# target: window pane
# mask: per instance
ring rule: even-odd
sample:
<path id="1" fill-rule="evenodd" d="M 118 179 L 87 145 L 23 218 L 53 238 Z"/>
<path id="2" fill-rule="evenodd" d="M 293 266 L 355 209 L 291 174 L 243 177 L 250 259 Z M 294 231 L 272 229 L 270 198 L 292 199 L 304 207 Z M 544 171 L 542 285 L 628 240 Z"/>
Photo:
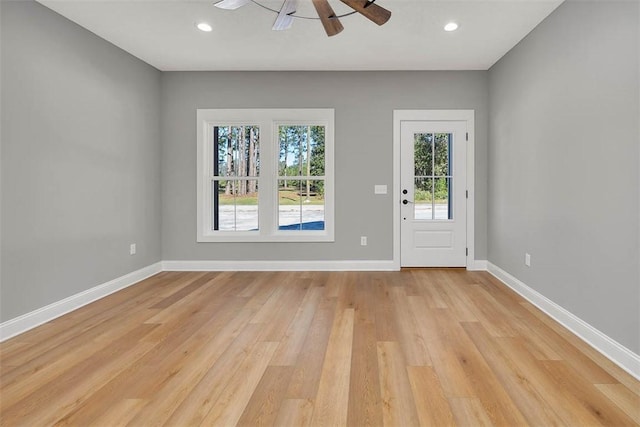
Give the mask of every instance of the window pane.
<path id="1" fill-rule="evenodd" d="M 325 145 L 325 126 L 297 125 L 279 125 L 279 145 L 280 149 L 279 158 L 279 177 L 294 176 L 324 176 L 325 170 L 325 161 L 324 157 Z"/>
<path id="2" fill-rule="evenodd" d="M 310 131 L 309 158 L 310 156 L 309 169 L 309 173 L 306 173 L 307 176 L 324 176 L 325 172 L 325 126 L 311 126 Z"/>
<path id="3" fill-rule="evenodd" d="M 414 199 L 414 220 L 433 220 L 433 188 L 434 180 L 431 178 L 415 178 Z"/>
<path id="4" fill-rule="evenodd" d="M 437 178 L 434 180 L 435 196 L 435 206 L 434 219 L 441 220 L 453 219 L 452 213 L 451 198 L 452 194 L 451 189 L 451 178 Z"/>
<path id="5" fill-rule="evenodd" d="M 307 180 L 302 182 L 302 190 L 301 194 L 302 198 L 302 224 L 301 228 L 304 230 L 324 230 L 325 221 L 324 216 L 325 209 L 324 194 L 324 180 Z"/>
<path id="6" fill-rule="evenodd" d="M 214 166 L 214 175 L 221 176 L 235 176 L 239 177 L 254 176 L 259 176 L 259 127 L 254 125 L 252 126 L 218 126 L 214 128 Z"/>
<path id="7" fill-rule="evenodd" d="M 447 133 L 439 133 L 435 135 L 435 144 L 434 155 L 435 157 L 434 176 L 450 176 L 450 165 L 449 161 L 450 157 L 451 141 L 451 134 Z"/>
<path id="8" fill-rule="evenodd" d="M 302 206 L 302 219 L 301 230 L 325 230 L 325 221 L 324 214 L 325 210 L 324 201 L 322 200 L 316 203 Z"/>
<path id="9" fill-rule="evenodd" d="M 279 180 L 279 198 L 278 196 L 279 210 L 278 226 L 280 230 L 324 230 L 325 226 L 324 211 L 325 211 L 324 194 L 324 180 L 313 180 L 289 181 L 286 188 L 283 180 Z"/>
<path id="10" fill-rule="evenodd" d="M 232 163 L 230 159 L 233 151 L 230 151 L 228 133 L 229 135 L 229 128 L 216 126 L 214 129 L 214 146 L 213 150 L 214 160 L 214 176 L 228 176 L 229 172 L 228 168 Z"/>
<path id="11" fill-rule="evenodd" d="M 226 231 L 253 231 L 258 230 L 259 226 L 258 221 L 258 185 L 257 180 L 220 180 L 214 182 L 213 189 L 213 230 Z"/>
<path id="12" fill-rule="evenodd" d="M 247 135 L 249 139 L 247 145 L 247 176 L 256 177 L 260 175 L 260 132 L 258 126 L 250 126 L 248 128 Z"/>
<path id="13" fill-rule="evenodd" d="M 235 193 L 237 182 L 228 180 L 230 181 L 216 181 L 219 185 L 213 186 L 214 190 L 213 200 L 214 202 L 214 219 L 213 217 L 214 230 L 227 231 L 235 231 L 235 203 L 233 195 Z"/>
<path id="14" fill-rule="evenodd" d="M 307 127 L 295 125 L 279 125 L 279 144 L 280 148 L 279 169 L 279 176 L 298 176 L 302 175 L 302 165 L 305 163 L 301 157 L 303 154 L 302 146 L 306 144 Z"/>
<path id="15" fill-rule="evenodd" d="M 285 185 L 286 180 L 279 180 L 278 185 L 279 189 L 278 194 L 278 228 L 281 230 L 299 230 L 301 226 L 301 213 L 302 197 L 300 192 L 301 188 L 301 183 L 298 181 L 294 182 L 290 181 Z"/>
<path id="16" fill-rule="evenodd" d="M 432 176 L 433 172 L 433 155 L 433 134 L 429 133 L 416 133 L 414 136 L 414 152 L 415 176 Z"/>

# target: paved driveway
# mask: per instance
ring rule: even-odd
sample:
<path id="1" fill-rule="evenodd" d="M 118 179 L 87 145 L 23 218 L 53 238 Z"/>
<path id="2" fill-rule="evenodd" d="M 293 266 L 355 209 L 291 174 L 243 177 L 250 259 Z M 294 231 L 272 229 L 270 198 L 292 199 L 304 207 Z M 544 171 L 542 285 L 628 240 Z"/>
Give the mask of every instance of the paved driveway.
<path id="1" fill-rule="evenodd" d="M 304 229 L 323 229 L 324 219 L 324 205 L 302 205 L 302 214 L 300 205 L 283 205 L 279 207 L 279 225 L 281 229 L 295 229 L 295 224 L 306 223 L 312 223 L 307 227 L 303 226 Z M 222 205 L 218 207 L 220 212 L 219 221 L 219 230 L 224 231 L 229 231 L 236 230 L 241 231 L 256 230 L 258 227 L 258 206 L 230 205 Z"/>

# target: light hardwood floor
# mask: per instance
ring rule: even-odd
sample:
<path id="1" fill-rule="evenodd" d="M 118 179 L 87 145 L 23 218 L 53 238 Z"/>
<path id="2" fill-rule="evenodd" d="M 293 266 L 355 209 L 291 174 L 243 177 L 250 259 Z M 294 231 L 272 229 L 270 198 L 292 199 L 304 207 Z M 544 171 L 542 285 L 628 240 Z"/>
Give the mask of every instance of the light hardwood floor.
<path id="1" fill-rule="evenodd" d="M 311 425 L 466 426 L 640 425 L 640 383 L 486 273 L 454 269 L 414 270 L 395 272 L 164 272 L 1 344 L 1 424 L 8 426 L 76 425 L 87 426 L 145 425 L 296 426 Z"/>

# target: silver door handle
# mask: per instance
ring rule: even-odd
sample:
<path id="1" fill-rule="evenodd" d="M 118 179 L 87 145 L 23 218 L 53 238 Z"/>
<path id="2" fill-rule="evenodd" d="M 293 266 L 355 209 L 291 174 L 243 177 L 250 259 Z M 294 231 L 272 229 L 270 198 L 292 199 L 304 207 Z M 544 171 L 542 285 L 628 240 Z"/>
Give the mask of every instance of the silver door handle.
<path id="1" fill-rule="evenodd" d="M 415 203 L 412 201 L 410 201 L 406 199 L 405 199 L 401 201 L 403 202 L 402 203 L 405 205 L 409 203 Z"/>

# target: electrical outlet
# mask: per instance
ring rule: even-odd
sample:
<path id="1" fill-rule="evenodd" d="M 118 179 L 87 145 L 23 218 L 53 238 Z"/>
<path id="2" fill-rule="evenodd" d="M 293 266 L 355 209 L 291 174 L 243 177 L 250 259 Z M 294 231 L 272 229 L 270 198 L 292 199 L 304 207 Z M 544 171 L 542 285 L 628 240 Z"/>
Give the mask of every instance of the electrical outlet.
<path id="1" fill-rule="evenodd" d="M 136 253 L 136 244 L 134 243 L 130 245 L 130 255 L 135 255 Z"/>
<path id="2" fill-rule="evenodd" d="M 367 236 L 361 236 L 361 240 L 360 242 L 361 246 L 367 246 Z"/>
<path id="3" fill-rule="evenodd" d="M 531 266 L 531 255 L 529 253 L 525 253 L 525 261 L 524 261 L 526 266 L 529 267 Z"/>

